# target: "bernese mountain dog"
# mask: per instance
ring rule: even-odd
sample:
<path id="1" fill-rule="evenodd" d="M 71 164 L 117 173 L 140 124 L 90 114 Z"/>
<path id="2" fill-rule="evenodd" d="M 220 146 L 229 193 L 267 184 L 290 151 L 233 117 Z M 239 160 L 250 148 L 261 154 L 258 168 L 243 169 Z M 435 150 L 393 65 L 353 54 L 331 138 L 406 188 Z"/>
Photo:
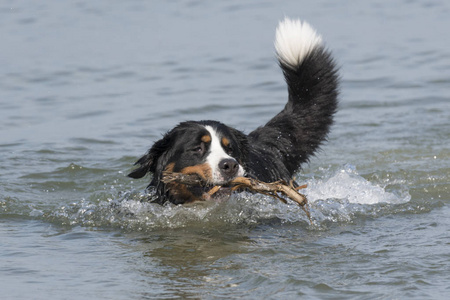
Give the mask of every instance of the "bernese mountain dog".
<path id="1" fill-rule="evenodd" d="M 154 174 L 148 188 L 153 187 L 157 193 L 155 202 L 162 203 L 169 201 L 176 204 L 183 204 L 205 199 L 206 187 L 190 186 L 178 183 L 164 184 L 161 180 L 164 171 L 180 172 L 187 174 L 198 174 L 208 186 L 220 185 L 225 186 L 237 176 L 246 176 L 266 182 L 283 181 L 290 182 L 302 163 L 306 163 L 326 139 L 336 111 L 339 79 L 336 65 L 329 50 L 323 45 L 321 36 L 305 21 L 286 19 L 280 22 L 276 31 L 275 48 L 279 64 L 284 74 L 288 90 L 288 101 L 284 108 L 266 124 L 247 134 L 217 121 L 187 121 L 181 123 L 168 132 L 149 149 L 147 153 L 136 162 L 137 168 L 127 176 L 140 179 L 148 173 Z"/>

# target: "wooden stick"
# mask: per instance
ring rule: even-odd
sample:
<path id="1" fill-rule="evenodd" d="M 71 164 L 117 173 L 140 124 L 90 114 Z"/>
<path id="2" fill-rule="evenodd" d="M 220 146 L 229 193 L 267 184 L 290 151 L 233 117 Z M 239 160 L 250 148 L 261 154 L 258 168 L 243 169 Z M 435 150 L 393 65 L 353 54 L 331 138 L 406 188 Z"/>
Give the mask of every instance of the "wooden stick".
<path id="1" fill-rule="evenodd" d="M 307 197 L 297 191 L 306 187 L 306 184 L 299 187 L 294 187 L 292 182 L 288 185 L 282 181 L 278 181 L 270 183 L 263 182 L 252 178 L 242 177 L 237 177 L 229 183 L 233 191 L 242 188 L 246 188 L 252 191 L 274 197 L 287 204 L 286 200 L 278 195 L 279 193 L 298 203 L 305 212 L 311 222 L 311 217 L 306 205 L 307 203 Z M 206 186 L 207 184 L 197 174 L 187 174 L 172 172 L 163 172 L 162 180 L 164 183 L 177 182 L 183 184 L 189 185 Z M 207 193 L 211 196 L 219 190 L 222 186 L 215 186 Z"/>
<path id="2" fill-rule="evenodd" d="M 208 194 L 211 196 L 218 191 L 220 191 L 218 190 L 222 187 L 221 186 L 217 186 L 219 185 L 215 186 L 208 191 Z"/>

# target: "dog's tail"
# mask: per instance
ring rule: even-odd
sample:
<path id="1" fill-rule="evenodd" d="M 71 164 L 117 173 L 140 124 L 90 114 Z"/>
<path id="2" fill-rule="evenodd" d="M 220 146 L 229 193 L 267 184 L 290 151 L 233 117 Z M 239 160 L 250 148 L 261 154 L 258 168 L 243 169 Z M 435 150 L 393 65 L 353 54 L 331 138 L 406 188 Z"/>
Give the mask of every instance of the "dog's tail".
<path id="1" fill-rule="evenodd" d="M 291 175 L 305 162 L 311 157 L 326 138 L 333 120 L 333 115 L 337 109 L 338 81 L 337 68 L 331 54 L 323 45 L 322 39 L 308 23 L 297 20 L 286 19 L 280 22 L 276 32 L 275 47 L 279 63 L 283 71 L 288 88 L 289 99 L 284 109 L 263 127 L 259 128 L 250 134 L 259 144 L 263 143 L 265 147 L 270 147 L 281 156 L 285 166 Z"/>

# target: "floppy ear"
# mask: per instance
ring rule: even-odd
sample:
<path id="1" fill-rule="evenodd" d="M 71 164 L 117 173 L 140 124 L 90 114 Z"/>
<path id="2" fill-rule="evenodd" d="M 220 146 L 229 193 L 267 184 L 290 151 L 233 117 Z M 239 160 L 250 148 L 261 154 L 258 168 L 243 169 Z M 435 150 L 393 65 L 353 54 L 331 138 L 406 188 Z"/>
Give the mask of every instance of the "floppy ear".
<path id="1" fill-rule="evenodd" d="M 168 134 L 160 140 L 155 143 L 144 156 L 141 157 L 134 165 L 141 165 L 137 169 L 133 170 L 128 176 L 136 179 L 144 177 L 148 172 L 155 173 L 157 169 L 159 159 L 169 148 L 170 143 Z M 165 161 L 159 163 L 166 163 Z"/>
<path id="2" fill-rule="evenodd" d="M 138 165 L 141 165 L 126 176 L 136 179 L 144 177 L 149 171 L 154 159 L 153 158 L 149 150 L 149 152 L 140 158 L 134 165 L 140 164 Z"/>

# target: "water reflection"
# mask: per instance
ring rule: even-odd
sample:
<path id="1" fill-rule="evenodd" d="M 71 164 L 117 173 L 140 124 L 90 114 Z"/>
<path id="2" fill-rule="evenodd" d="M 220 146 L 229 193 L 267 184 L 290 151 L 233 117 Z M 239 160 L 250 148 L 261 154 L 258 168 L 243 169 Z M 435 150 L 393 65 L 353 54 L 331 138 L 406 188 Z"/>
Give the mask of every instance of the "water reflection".
<path id="1" fill-rule="evenodd" d="M 155 233 L 150 237 L 138 238 L 136 247 L 144 254 L 138 267 L 142 275 L 148 283 L 166 281 L 164 294 L 169 297 L 194 298 L 203 296 L 198 291 L 210 290 L 211 282 L 217 280 L 217 271 L 222 270 L 233 270 L 230 272 L 237 272 L 248 267 L 229 261 L 230 257 L 241 255 L 249 252 L 249 246 L 255 243 L 248 237 L 248 229 L 233 226 L 225 228 L 186 228 L 170 231 Z M 161 290 L 144 291 L 145 296 L 161 295 Z M 221 283 L 226 284 L 226 279 Z"/>

